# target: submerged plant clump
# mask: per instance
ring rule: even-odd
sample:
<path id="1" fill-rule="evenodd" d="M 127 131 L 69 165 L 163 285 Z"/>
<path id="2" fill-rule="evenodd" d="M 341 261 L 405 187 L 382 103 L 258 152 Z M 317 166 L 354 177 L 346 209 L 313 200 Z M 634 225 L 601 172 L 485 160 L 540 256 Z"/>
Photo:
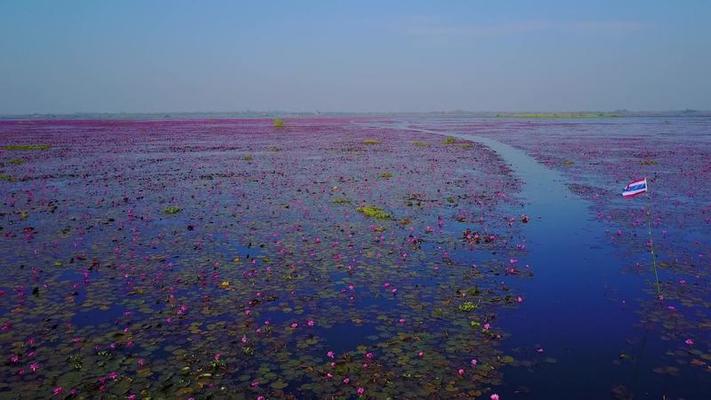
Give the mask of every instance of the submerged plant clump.
<path id="1" fill-rule="evenodd" d="M 518 248 L 520 223 L 509 223 L 498 206 L 513 202 L 520 185 L 494 153 L 482 147 L 445 147 L 435 135 L 363 127 L 338 118 L 300 118 L 289 123 L 289 136 L 275 130 L 270 119 L 168 121 L 0 121 L 0 134 L 9 141 L 44 140 L 58 150 L 28 154 L 24 164 L 10 164 L 10 155 L 0 154 L 4 174 L 19 177 L 2 183 L 0 210 L 0 263 L 4 268 L 0 284 L 0 344 L 7 354 L 0 375 L 0 398 L 19 393 L 28 398 L 242 398 L 247 399 L 376 398 L 488 398 L 511 359 L 499 349 L 505 333 L 498 325 L 497 314 L 518 304 L 507 300 L 514 291 L 505 277 L 507 260 L 526 251 Z M 468 229 L 503 239 L 480 245 L 462 242 L 461 233 Z M 388 179 L 375 179 L 373 171 L 399 171 Z M 459 311 L 467 301 L 477 306 L 475 310 Z M 402 146 L 415 140 L 427 146 Z M 378 147 L 364 143 L 376 139 Z M 450 196 L 457 203 L 443 203 Z"/>
<path id="2" fill-rule="evenodd" d="M 390 214 L 384 210 L 378 207 L 370 205 L 364 205 L 355 209 L 361 213 L 368 217 L 383 220 L 387 220 L 391 218 Z"/>
<path id="3" fill-rule="evenodd" d="M 40 151 L 48 150 L 52 147 L 47 144 L 30 144 L 28 145 L 5 145 L 0 147 L 2 150 L 15 151 Z"/>
<path id="4" fill-rule="evenodd" d="M 178 213 L 182 211 L 182 209 L 176 206 L 169 206 L 164 209 L 164 213 L 170 215 L 178 214 Z"/>

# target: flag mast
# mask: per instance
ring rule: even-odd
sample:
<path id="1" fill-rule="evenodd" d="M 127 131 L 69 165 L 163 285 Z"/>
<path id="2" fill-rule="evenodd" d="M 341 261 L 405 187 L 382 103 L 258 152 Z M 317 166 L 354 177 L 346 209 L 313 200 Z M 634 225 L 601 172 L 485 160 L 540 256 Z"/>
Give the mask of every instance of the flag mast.
<path id="1" fill-rule="evenodd" d="M 658 276 L 656 264 L 656 256 L 654 250 L 654 245 L 652 233 L 651 199 L 651 197 L 645 210 L 648 220 L 648 228 L 651 259 L 656 282 L 657 295 L 661 298 L 661 289 Z M 648 185 L 646 177 L 645 178 L 634 181 L 628 184 L 624 189 L 622 195 L 626 198 L 632 198 L 644 193 L 648 192 Z"/>
<path id="2" fill-rule="evenodd" d="M 651 204 L 651 199 L 650 197 L 646 212 L 648 219 L 648 227 L 650 246 L 650 251 L 656 283 L 657 294 L 660 298 L 661 294 L 660 284 L 657 271 L 656 262 L 656 256 L 654 250 L 654 245 L 652 233 L 652 227 Z"/>

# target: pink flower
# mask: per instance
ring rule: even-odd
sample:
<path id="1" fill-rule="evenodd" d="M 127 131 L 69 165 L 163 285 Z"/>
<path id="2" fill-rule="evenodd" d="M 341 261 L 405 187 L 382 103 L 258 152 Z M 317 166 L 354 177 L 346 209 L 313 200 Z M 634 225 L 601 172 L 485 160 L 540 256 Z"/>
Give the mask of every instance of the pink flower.
<path id="1" fill-rule="evenodd" d="M 327 355 L 328 358 L 334 359 L 335 357 L 335 353 L 332 351 L 328 351 L 326 355 Z"/>
<path id="2" fill-rule="evenodd" d="M 472 359 L 470 363 L 472 367 L 476 367 L 478 363 L 478 360 L 476 359 Z"/>
<path id="3" fill-rule="evenodd" d="M 29 367 L 32 371 L 32 372 L 36 372 L 39 368 L 39 363 L 35 362 L 34 362 L 30 364 Z"/>
<path id="4" fill-rule="evenodd" d="M 259 395 L 256 400 L 265 400 L 265 396 L 261 395 Z"/>
<path id="5" fill-rule="evenodd" d="M 483 326 L 483 330 L 486 331 L 488 331 L 491 327 L 490 323 L 485 323 Z"/>
<path id="6" fill-rule="evenodd" d="M 360 397 L 362 397 L 365 393 L 365 389 L 362 387 L 358 387 L 356 390 L 357 395 Z"/>
<path id="7" fill-rule="evenodd" d="M 298 323 L 296 322 L 292 322 L 290 325 L 291 328 L 294 329 L 298 327 Z"/>
<path id="8" fill-rule="evenodd" d="M 500 400 L 500 396 L 497 394 L 492 394 L 490 397 L 491 400 Z"/>
<path id="9" fill-rule="evenodd" d="M 54 397 L 55 396 L 61 395 L 64 391 L 63 387 L 59 386 L 58 386 L 54 388 L 52 393 L 53 393 Z"/>
<path id="10" fill-rule="evenodd" d="M 349 377 L 345 377 L 343 380 L 343 383 L 347 385 L 348 384 L 350 383 L 350 379 Z"/>
<path id="11" fill-rule="evenodd" d="M 307 322 L 307 326 L 312 327 L 315 325 L 315 321 L 313 320 L 308 320 Z"/>
<path id="12" fill-rule="evenodd" d="M 423 351 L 419 351 L 418 353 L 418 357 L 421 358 L 425 357 L 424 356 L 424 352 Z"/>
<path id="13" fill-rule="evenodd" d="M 463 376 L 465 374 L 465 370 L 463 368 L 459 368 L 457 372 L 459 376 Z"/>
<path id="14" fill-rule="evenodd" d="M 695 344 L 693 343 L 695 343 L 693 339 L 689 338 L 685 340 L 685 344 L 690 345 L 690 346 Z"/>
<path id="15" fill-rule="evenodd" d="M 366 352 L 366 358 L 371 359 L 375 358 L 374 357 L 374 354 L 372 352 L 368 352 L 367 354 Z"/>

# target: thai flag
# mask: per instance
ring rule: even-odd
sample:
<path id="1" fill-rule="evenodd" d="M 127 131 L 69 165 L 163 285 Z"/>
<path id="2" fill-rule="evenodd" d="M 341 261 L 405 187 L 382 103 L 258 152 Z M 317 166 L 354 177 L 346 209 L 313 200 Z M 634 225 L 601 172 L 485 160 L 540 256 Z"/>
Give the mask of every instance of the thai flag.
<path id="1" fill-rule="evenodd" d="M 624 189 L 622 195 L 626 198 L 630 198 L 648 191 L 647 181 L 645 177 L 644 179 L 637 180 L 629 183 Z"/>

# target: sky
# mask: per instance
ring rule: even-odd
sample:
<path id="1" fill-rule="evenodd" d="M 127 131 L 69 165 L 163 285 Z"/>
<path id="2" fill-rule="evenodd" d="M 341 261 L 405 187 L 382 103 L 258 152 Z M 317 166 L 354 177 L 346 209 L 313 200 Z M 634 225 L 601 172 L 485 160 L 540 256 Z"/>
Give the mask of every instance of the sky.
<path id="1" fill-rule="evenodd" d="M 349 112 L 514 111 L 711 110 L 711 0 L 590 1 L 416 1 L 337 1 L 220 1 L 0 0 L 0 114 L 99 112 L 229 112 L 234 111 Z"/>

